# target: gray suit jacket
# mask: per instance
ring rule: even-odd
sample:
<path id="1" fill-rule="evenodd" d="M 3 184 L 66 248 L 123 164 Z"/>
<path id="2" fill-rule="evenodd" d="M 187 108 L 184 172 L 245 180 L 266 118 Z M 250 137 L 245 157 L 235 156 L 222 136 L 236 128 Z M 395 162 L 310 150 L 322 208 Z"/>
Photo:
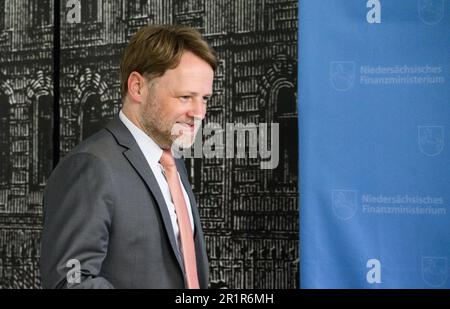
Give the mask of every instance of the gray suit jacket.
<path id="1" fill-rule="evenodd" d="M 142 152 L 131 134 L 117 116 L 102 130 L 81 143 L 62 160 L 55 169 L 49 179 L 44 194 L 44 226 L 41 242 L 41 256 L 40 265 L 43 288 L 72 287 L 65 278 L 71 268 L 66 265 L 69 260 L 76 259 L 81 263 L 81 283 L 73 287 L 86 288 L 185 288 L 183 264 L 175 238 L 166 204 L 157 182 Z M 186 169 L 182 160 L 177 159 L 176 164 L 191 203 L 195 227 L 195 244 L 200 287 L 207 288 L 209 272 L 203 232 L 194 196 L 188 181 Z"/>

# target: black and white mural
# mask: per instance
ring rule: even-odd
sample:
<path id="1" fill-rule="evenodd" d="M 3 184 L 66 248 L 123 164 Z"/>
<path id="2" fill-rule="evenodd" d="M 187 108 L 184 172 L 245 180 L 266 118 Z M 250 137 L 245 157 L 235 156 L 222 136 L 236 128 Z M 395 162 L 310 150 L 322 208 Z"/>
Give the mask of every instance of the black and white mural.
<path id="1" fill-rule="evenodd" d="M 52 55 L 53 43 L 53 1 L 24 1 L 0 0 L 0 7 L 0 288 L 35 288 L 40 286 L 38 266 L 39 260 L 40 232 L 42 225 L 42 192 L 53 165 L 53 59 Z"/>
<path id="2" fill-rule="evenodd" d="M 53 165 L 53 153 L 62 157 L 81 141 L 104 126 L 120 109 L 119 60 L 128 40 L 141 27 L 148 24 L 185 24 L 199 29 L 218 54 L 219 64 L 214 83 L 214 94 L 209 103 L 205 125 L 214 122 L 226 128 L 228 123 L 260 128 L 262 123 L 275 123 L 279 126 L 278 145 L 278 163 L 275 168 L 261 169 L 261 157 L 194 158 L 186 160 L 203 223 L 210 263 L 211 288 L 299 288 L 298 141 L 297 110 L 297 42 L 298 2 L 281 0 L 62 0 L 58 1 L 0 0 L 0 288 L 40 287 L 38 267 L 40 230 L 42 225 L 42 192 Z M 56 57 L 52 58 L 53 42 L 53 5 L 59 6 L 60 42 Z M 240 146 L 236 136 L 224 134 L 225 146 L 252 148 L 248 138 Z M 53 81 L 55 77 L 59 80 L 59 114 L 55 112 Z M 58 61 L 59 71 L 53 72 L 54 61 Z M 30 18 L 23 19 L 25 10 Z M 261 136 L 261 131 L 251 131 Z"/>

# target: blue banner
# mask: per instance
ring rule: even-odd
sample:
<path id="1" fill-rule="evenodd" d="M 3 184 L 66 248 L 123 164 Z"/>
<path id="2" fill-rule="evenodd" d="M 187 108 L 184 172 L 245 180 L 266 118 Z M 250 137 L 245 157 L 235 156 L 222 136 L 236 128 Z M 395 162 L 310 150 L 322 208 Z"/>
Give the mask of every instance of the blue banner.
<path id="1" fill-rule="evenodd" d="M 450 95 L 450 1 L 446 0 L 340 0 L 320 1 L 300 0 L 299 49 L 299 79 L 301 230 L 301 288 L 450 288 Z"/>

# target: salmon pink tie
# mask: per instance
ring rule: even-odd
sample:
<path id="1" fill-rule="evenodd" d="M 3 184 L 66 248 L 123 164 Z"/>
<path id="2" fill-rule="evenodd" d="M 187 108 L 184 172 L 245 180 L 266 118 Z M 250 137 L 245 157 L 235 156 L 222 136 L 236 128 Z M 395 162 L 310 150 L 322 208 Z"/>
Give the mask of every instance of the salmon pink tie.
<path id="1" fill-rule="evenodd" d="M 163 150 L 163 153 L 161 157 L 160 162 L 164 169 L 164 172 L 175 208 L 179 229 L 181 248 L 185 268 L 187 287 L 190 289 L 198 289 L 199 287 L 198 277 L 196 263 L 195 249 L 192 229 L 185 200 L 183 194 L 182 189 L 174 159 L 170 151 L 171 150 Z"/>

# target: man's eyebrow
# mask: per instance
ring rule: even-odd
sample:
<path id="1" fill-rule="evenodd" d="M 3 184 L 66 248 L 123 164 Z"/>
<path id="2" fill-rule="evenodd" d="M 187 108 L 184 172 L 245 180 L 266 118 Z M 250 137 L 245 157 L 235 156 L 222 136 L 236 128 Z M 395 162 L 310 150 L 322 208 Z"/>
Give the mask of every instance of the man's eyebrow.
<path id="1" fill-rule="evenodd" d="M 188 94 L 193 96 L 197 96 L 200 95 L 198 92 L 189 92 L 179 91 L 182 93 Z M 213 95 L 210 93 L 206 93 L 208 94 L 201 95 L 203 96 L 211 97 Z"/>

